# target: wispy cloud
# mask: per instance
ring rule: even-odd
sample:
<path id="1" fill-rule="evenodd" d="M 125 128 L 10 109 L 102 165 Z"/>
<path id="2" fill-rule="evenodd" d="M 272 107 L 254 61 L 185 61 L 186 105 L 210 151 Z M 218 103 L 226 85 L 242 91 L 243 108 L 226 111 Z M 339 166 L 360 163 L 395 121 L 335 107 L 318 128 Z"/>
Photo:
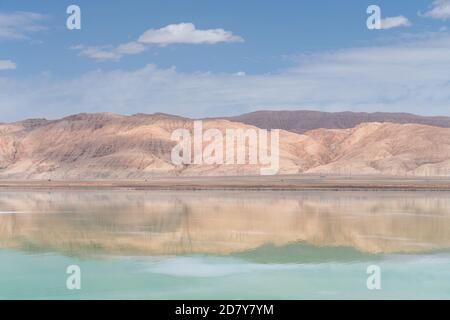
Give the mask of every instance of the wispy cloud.
<path id="1" fill-rule="evenodd" d="M 223 42 L 244 42 L 242 37 L 234 35 L 230 32 L 222 29 L 211 29 L 201 30 L 196 28 L 194 24 L 190 23 L 182 23 L 178 24 L 172 24 L 159 29 L 150 29 L 146 31 L 135 41 L 122 44 L 116 47 L 112 46 L 88 46 L 78 45 L 71 48 L 80 50 L 80 55 L 88 57 L 99 61 L 112 60 L 118 61 L 125 55 L 139 54 L 147 49 L 149 45 L 167 46 L 173 44 L 215 44 Z"/>
<path id="2" fill-rule="evenodd" d="M 236 70 L 229 74 L 205 72 L 183 73 L 174 68 L 164 69 L 151 65 L 132 71 L 119 70 L 113 71 L 93 71 L 76 78 L 63 81 L 47 75 L 24 80 L 0 78 L 0 108 L 1 120 L 21 119 L 25 117 L 57 117 L 73 113 L 109 111 L 126 114 L 142 112 L 150 113 L 159 111 L 196 117 L 226 115 L 262 109 L 307 109 L 333 111 L 347 110 L 367 111 L 410 112 L 421 114 L 439 114 L 450 115 L 450 33 L 440 33 L 421 35 L 414 38 L 401 39 L 400 43 L 380 46 L 353 48 L 325 53 L 297 57 L 291 69 L 275 74 L 244 74 Z"/>
<path id="3" fill-rule="evenodd" d="M 122 44 L 118 46 L 115 50 L 118 54 L 123 54 L 121 55 L 129 54 L 127 55 L 137 54 L 142 52 L 146 49 L 144 45 L 140 43 L 136 42 L 130 42 L 128 43 Z"/>
<path id="4" fill-rule="evenodd" d="M 432 4 L 431 9 L 426 12 L 423 14 L 418 13 L 420 15 L 431 18 L 445 20 L 450 18 L 450 0 L 435 0 Z"/>
<path id="5" fill-rule="evenodd" d="M 389 29 L 399 27 L 406 27 L 411 25 L 410 21 L 405 17 L 403 16 L 396 16 L 394 17 L 388 17 L 381 20 L 381 29 Z"/>
<path id="6" fill-rule="evenodd" d="M 7 70 L 16 69 L 16 64 L 10 60 L 0 60 L 0 70 Z"/>
<path id="7" fill-rule="evenodd" d="M 80 45 L 76 45 L 69 48 L 75 50 L 80 50 L 79 55 L 82 56 L 88 57 L 99 61 L 112 60 L 119 60 L 121 56 L 120 54 L 116 53 L 114 49 L 110 46 L 97 47 Z"/>
<path id="8" fill-rule="evenodd" d="M 38 13 L 30 12 L 25 12 L 3 13 L 0 12 L 0 39 L 24 39 L 28 38 L 30 34 L 47 29 L 42 25 L 43 20 L 45 20 L 46 16 Z"/>
<path id="9" fill-rule="evenodd" d="M 116 61 L 120 60 L 124 55 L 129 55 L 138 54 L 146 50 L 146 46 L 140 43 L 136 42 L 131 42 L 123 44 L 116 47 L 110 46 L 89 46 L 77 45 L 70 48 L 80 51 L 78 55 L 88 57 L 94 59 L 98 61 L 105 61 L 109 60 Z"/>

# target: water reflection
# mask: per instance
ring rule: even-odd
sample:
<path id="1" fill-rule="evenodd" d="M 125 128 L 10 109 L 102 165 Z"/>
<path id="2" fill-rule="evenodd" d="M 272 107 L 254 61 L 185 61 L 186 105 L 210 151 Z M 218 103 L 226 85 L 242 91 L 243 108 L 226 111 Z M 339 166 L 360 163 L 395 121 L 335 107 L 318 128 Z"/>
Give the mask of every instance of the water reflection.
<path id="1" fill-rule="evenodd" d="M 0 191 L 0 248 L 8 248 L 30 251 L 54 251 L 70 255 L 106 254 L 111 255 L 170 255 L 195 253 L 210 254 L 244 254 L 259 248 L 288 247 L 297 242 L 313 247 L 344 247 L 368 253 L 412 253 L 446 249 L 450 247 L 450 194 L 443 192 L 218 192 L 125 191 L 12 191 Z"/>

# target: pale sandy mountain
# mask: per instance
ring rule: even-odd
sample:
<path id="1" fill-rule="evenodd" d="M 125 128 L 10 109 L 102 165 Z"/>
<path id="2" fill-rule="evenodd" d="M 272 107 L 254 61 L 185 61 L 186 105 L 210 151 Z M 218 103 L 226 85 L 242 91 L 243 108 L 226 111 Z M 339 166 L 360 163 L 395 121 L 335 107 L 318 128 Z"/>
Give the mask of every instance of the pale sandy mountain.
<path id="1" fill-rule="evenodd" d="M 324 112 L 307 110 L 273 111 L 266 110 L 264 111 L 257 111 L 227 118 L 229 120 L 244 123 L 266 129 L 281 129 L 299 133 L 303 133 L 307 131 L 321 128 L 330 129 L 344 129 L 354 127 L 362 123 L 373 122 L 407 124 L 414 123 L 449 128 L 450 126 L 450 117 L 440 116 L 422 116 L 406 113 L 396 113 L 376 112 L 372 113 L 362 112 Z"/>
<path id="2" fill-rule="evenodd" d="M 325 144 L 332 159 L 328 163 L 309 169 L 309 173 L 332 173 L 349 175 L 356 174 L 373 174 L 427 176 L 450 176 L 450 129 L 415 124 L 365 123 L 350 129 L 333 130 L 321 129 L 307 132 L 306 135 Z"/>
<path id="3" fill-rule="evenodd" d="M 32 120 L 0 125 L 0 179 L 150 179 L 155 176 L 238 175 L 259 174 L 261 165 L 172 165 L 171 152 L 176 143 L 170 139 L 173 131 L 180 128 L 193 129 L 193 120 L 186 118 L 164 114 L 123 116 L 109 113 L 95 114 L 79 114 L 56 120 Z M 414 175 L 425 176 L 448 176 L 450 171 L 450 128 L 414 124 L 364 123 L 349 129 L 319 129 L 301 134 L 280 130 L 280 174 L 312 173 L 357 174 Z M 245 124 L 219 119 L 203 120 L 203 129 L 215 128 L 224 133 L 226 129 L 258 129 Z"/>

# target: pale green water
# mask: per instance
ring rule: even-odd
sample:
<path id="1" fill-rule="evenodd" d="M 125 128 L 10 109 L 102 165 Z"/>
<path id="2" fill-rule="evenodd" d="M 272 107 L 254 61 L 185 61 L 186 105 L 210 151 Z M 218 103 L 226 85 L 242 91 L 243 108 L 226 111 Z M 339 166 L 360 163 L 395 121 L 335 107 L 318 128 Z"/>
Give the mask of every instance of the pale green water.
<path id="1" fill-rule="evenodd" d="M 0 299 L 246 299 L 385 298 L 389 299 L 450 298 L 450 194 L 441 192 L 414 193 L 394 192 L 174 192 L 123 191 L 1 191 L 0 196 Z M 66 267 L 75 264 L 81 267 L 81 290 L 67 290 L 66 285 Z M 381 290 L 368 290 L 366 286 L 366 267 L 377 264 L 381 269 Z"/>

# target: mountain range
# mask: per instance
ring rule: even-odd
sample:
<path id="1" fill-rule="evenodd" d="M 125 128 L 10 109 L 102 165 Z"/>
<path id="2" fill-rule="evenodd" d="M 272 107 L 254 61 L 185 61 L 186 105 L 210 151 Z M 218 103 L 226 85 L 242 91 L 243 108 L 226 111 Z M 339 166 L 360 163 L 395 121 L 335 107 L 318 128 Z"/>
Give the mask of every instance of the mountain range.
<path id="1" fill-rule="evenodd" d="M 177 142 L 171 140 L 171 134 L 176 129 L 183 128 L 193 131 L 193 119 L 160 113 L 152 114 L 139 114 L 128 116 L 109 113 L 87 114 L 83 113 L 54 120 L 32 119 L 11 123 L 0 124 L 0 179 L 65 179 L 69 180 L 88 179 L 150 179 L 156 176 L 199 176 L 252 175 L 259 174 L 260 165 L 247 164 L 241 165 L 213 164 L 174 165 L 171 160 L 171 151 Z M 450 117 L 423 117 L 409 114 L 379 113 L 323 113 L 312 111 L 261 111 L 232 118 L 203 119 L 203 129 L 215 128 L 223 132 L 227 129 L 281 129 L 279 138 L 280 162 L 279 174 L 294 174 L 307 173 L 349 175 L 450 176 Z"/>
<path id="2" fill-rule="evenodd" d="M 411 123 L 450 128 L 450 117 L 440 116 L 429 117 L 406 113 L 395 113 L 377 112 L 373 113 L 359 112 L 326 112 L 302 110 L 295 110 L 293 111 L 258 111 L 227 118 L 232 121 L 240 122 L 266 129 L 276 128 L 299 133 L 303 133 L 307 131 L 320 128 L 331 129 L 342 129 L 354 127 L 362 123 L 373 122 L 378 122 L 382 123 L 387 122 L 402 124 L 406 124 Z"/>

